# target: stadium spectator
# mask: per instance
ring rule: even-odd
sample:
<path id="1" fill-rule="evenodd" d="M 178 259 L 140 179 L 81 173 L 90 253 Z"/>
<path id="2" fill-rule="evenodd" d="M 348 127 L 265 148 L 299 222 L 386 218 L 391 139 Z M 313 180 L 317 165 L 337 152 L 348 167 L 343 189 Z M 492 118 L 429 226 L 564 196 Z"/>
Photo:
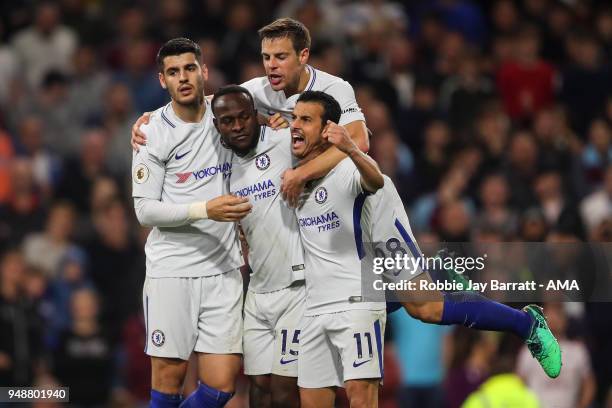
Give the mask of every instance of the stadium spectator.
<path id="1" fill-rule="evenodd" d="M 447 342 L 449 346 L 451 356 L 446 379 L 444 383 L 445 401 L 447 408 L 459 408 L 469 395 L 476 390 L 486 380 L 490 373 L 491 363 L 494 358 L 497 344 L 491 333 L 470 330 L 463 327 L 456 327 L 450 336 Z"/>
<path id="2" fill-rule="evenodd" d="M 400 368 L 401 378 L 401 387 L 398 391 L 397 398 L 398 407 L 403 408 L 417 407 L 442 408 L 444 399 L 442 385 L 445 370 L 444 353 L 445 336 L 452 330 L 449 326 L 441 326 L 426 324 L 411 317 L 401 310 L 389 315 L 389 320 L 392 327 L 393 341 L 397 346 L 395 349 Z"/>
<path id="3" fill-rule="evenodd" d="M 71 311 L 72 321 L 71 326 L 62 332 L 57 345 L 53 350 L 52 365 L 53 374 L 62 385 L 70 388 L 70 399 L 71 403 L 81 407 L 105 407 L 110 398 L 112 383 L 114 379 L 114 351 L 103 326 L 101 326 L 98 317 L 99 308 L 97 295 L 90 289 L 79 289 L 71 296 Z"/>
<path id="4" fill-rule="evenodd" d="M 68 75 L 70 68 L 70 61 L 79 41 L 73 30 L 61 24 L 61 10 L 56 3 L 49 1 L 41 1 L 36 8 L 33 26 L 28 27 L 16 34 L 12 42 L 19 61 L 19 65 L 25 70 L 24 74 L 31 89 L 36 89 L 41 83 L 45 75 L 50 71 L 55 70 Z"/>
<path id="5" fill-rule="evenodd" d="M 525 408 L 539 408 L 541 405 L 536 395 L 530 390 L 526 386 L 520 378 L 514 372 L 516 364 L 517 353 L 520 346 L 514 339 L 506 335 L 499 341 L 492 367 L 492 376 L 483 383 L 475 392 L 470 395 L 461 407 L 464 408 L 501 408 L 509 406 L 513 406 Z"/>
<path id="6" fill-rule="evenodd" d="M 74 248 L 74 244 L 71 241 L 75 220 L 75 211 L 73 206 L 68 202 L 56 202 L 50 209 L 48 219 L 44 231 L 39 233 L 32 233 L 26 236 L 23 243 L 23 250 L 25 259 L 27 263 L 42 270 L 49 278 L 55 278 L 59 270 L 59 266 L 62 259 L 68 251 Z"/>
<path id="7" fill-rule="evenodd" d="M 529 25 L 523 27 L 514 38 L 514 48 L 512 60 L 501 65 L 497 74 L 497 85 L 503 100 L 506 111 L 514 120 L 523 120 L 531 117 L 539 110 L 550 105 L 553 101 L 554 93 L 555 70 L 550 64 L 539 58 L 540 36 L 537 29 L 533 26 Z"/>
<path id="8" fill-rule="evenodd" d="M 594 233 L 595 228 L 599 227 L 600 223 L 612 215 L 612 165 L 608 165 L 605 172 L 603 187 L 595 191 L 583 199 L 580 205 L 581 216 L 584 221 L 589 236 Z"/>
<path id="9" fill-rule="evenodd" d="M 11 250 L 4 254 L 0 261 L 0 331 L 2 335 L 0 339 L 0 380 L 2 384 L 9 384 L 17 386 L 25 386 L 32 383 L 35 373 L 35 369 L 39 364 L 39 354 L 42 350 L 39 343 L 41 338 L 42 324 L 36 310 L 25 294 L 25 287 L 27 268 L 23 257 L 19 251 Z"/>

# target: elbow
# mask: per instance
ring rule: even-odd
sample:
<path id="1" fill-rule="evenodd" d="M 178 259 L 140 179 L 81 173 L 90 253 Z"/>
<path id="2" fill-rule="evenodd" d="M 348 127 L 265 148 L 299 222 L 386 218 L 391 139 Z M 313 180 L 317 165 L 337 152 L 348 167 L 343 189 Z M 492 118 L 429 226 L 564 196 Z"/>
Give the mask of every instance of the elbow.
<path id="1" fill-rule="evenodd" d="M 375 191 L 377 191 L 382 188 L 384 187 L 384 179 L 381 173 L 379 173 L 376 178 L 375 177 L 373 188 L 374 186 Z"/>
<path id="2" fill-rule="evenodd" d="M 151 220 L 148 220 L 146 216 L 143 215 L 140 211 L 136 211 L 136 218 L 141 226 L 144 227 L 153 227 Z"/>
<path id="3" fill-rule="evenodd" d="M 356 141 L 356 144 L 360 151 L 361 151 L 364 153 L 368 153 L 370 146 L 369 139 L 366 137 L 362 138 L 358 138 L 360 139 Z"/>
<path id="4" fill-rule="evenodd" d="M 144 209 L 145 203 L 141 200 L 136 200 L 134 208 L 135 208 L 135 212 L 136 218 L 140 225 L 144 227 L 153 227 L 152 222 L 147 215 L 145 210 Z"/>

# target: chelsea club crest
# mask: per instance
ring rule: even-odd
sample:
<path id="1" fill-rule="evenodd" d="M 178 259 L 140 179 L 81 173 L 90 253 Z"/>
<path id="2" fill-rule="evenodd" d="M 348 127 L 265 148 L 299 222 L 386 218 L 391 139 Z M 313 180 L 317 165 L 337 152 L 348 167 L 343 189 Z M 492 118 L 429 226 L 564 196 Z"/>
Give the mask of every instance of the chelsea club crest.
<path id="1" fill-rule="evenodd" d="M 322 204 L 327 200 L 328 194 L 328 193 L 325 187 L 320 187 L 316 189 L 315 194 L 315 200 L 318 204 Z"/>
<path id="2" fill-rule="evenodd" d="M 262 153 L 255 158 L 255 162 L 256 166 L 259 170 L 263 170 L 267 169 L 270 165 L 271 162 L 269 157 L 266 153 Z"/>

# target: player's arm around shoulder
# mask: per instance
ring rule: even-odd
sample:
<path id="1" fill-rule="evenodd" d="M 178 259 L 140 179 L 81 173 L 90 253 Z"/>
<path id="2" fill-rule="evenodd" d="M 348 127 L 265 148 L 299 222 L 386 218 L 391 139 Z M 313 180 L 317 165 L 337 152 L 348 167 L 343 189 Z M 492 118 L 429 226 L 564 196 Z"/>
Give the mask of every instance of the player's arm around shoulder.
<path id="1" fill-rule="evenodd" d="M 384 186 L 384 178 L 376 162 L 365 153 L 360 150 L 356 144 L 350 137 L 346 128 L 330 121 L 329 120 L 322 134 L 323 138 L 327 140 L 350 158 L 355 165 L 360 175 L 360 179 L 361 187 L 366 191 L 370 193 L 374 193 Z"/>
<path id="2" fill-rule="evenodd" d="M 336 99 L 340 105 L 341 109 L 341 115 L 339 123 L 347 129 L 351 138 L 362 152 L 369 152 L 369 139 L 364 115 L 357 103 L 354 90 L 348 81 L 340 80 L 331 85 L 324 91 Z"/>

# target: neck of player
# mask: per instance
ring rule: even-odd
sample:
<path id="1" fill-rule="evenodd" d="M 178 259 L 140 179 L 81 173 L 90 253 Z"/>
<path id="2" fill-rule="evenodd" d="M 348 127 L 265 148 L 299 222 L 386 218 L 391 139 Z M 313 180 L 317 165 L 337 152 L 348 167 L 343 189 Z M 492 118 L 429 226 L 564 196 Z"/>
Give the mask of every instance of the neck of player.
<path id="1" fill-rule="evenodd" d="M 310 152 L 299 161 L 298 166 L 299 167 L 304 165 L 308 162 L 314 159 L 327 150 L 331 147 L 330 143 L 322 143 L 317 146 L 313 148 Z"/>
<path id="2" fill-rule="evenodd" d="M 199 123 L 202 119 L 206 110 L 206 104 L 204 101 L 204 97 L 200 98 L 197 98 L 197 100 L 190 104 L 179 104 L 176 100 L 172 100 L 172 107 L 174 111 L 178 118 L 187 123 Z"/>
<path id="3" fill-rule="evenodd" d="M 301 72 L 298 80 L 295 84 L 289 85 L 285 88 L 285 95 L 287 98 L 293 95 L 304 92 L 305 89 L 310 79 L 310 72 L 305 64 Z"/>

